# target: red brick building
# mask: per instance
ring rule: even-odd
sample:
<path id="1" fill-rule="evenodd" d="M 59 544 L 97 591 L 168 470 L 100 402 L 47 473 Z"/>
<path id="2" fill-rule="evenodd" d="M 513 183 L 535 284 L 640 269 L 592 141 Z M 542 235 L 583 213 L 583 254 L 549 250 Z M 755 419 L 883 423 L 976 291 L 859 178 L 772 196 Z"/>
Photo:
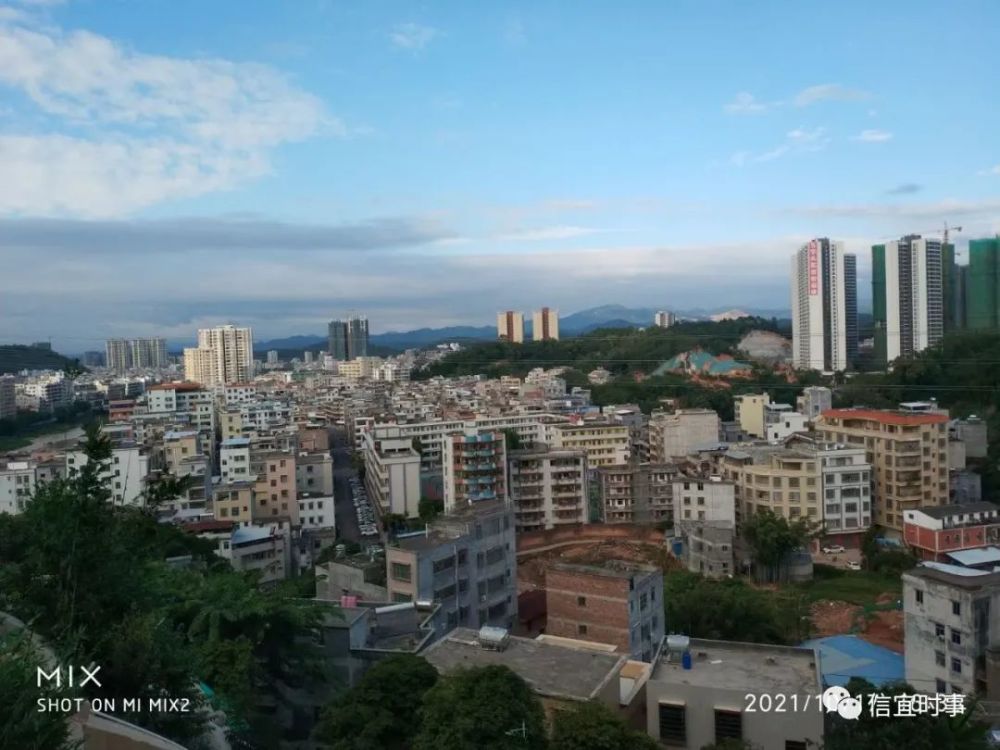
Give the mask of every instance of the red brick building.
<path id="1" fill-rule="evenodd" d="M 1000 544 L 1000 507 L 988 501 L 967 504 L 927 507 L 904 511 L 903 541 L 922 559 L 949 562 L 946 553 Z"/>
<path id="2" fill-rule="evenodd" d="M 662 574 L 655 567 L 617 561 L 609 561 L 603 565 L 555 564 L 546 571 L 547 634 L 611 644 L 634 659 L 650 661 L 665 633 Z"/>

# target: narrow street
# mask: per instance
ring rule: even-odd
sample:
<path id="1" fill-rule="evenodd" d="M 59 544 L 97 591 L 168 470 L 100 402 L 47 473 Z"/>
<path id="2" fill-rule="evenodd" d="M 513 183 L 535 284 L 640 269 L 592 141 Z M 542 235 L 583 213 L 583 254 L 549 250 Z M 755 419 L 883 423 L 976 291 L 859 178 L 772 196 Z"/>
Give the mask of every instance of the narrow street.
<path id="1" fill-rule="evenodd" d="M 356 512 L 353 503 L 349 478 L 358 476 L 352 464 L 350 452 L 348 448 L 346 431 L 342 428 L 336 427 L 330 429 L 331 454 L 334 462 L 335 516 L 338 536 L 345 541 L 362 542 Z"/>

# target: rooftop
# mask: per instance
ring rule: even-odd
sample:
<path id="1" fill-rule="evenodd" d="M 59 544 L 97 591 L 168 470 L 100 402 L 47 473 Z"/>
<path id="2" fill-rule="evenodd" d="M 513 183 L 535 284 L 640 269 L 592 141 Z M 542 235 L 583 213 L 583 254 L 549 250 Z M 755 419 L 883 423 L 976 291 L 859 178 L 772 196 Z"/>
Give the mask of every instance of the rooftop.
<path id="1" fill-rule="evenodd" d="M 187 391 L 187 392 L 203 390 L 202 386 L 197 383 L 189 381 L 184 381 L 182 382 L 168 383 L 149 386 L 146 390 L 164 390 Z"/>
<path id="2" fill-rule="evenodd" d="M 919 578 L 973 590 L 989 587 L 1000 586 L 1000 573 L 996 573 L 972 568 L 928 561 L 921 563 L 903 574 L 904 582 L 907 577 Z"/>
<path id="3" fill-rule="evenodd" d="M 605 653 L 587 649 L 584 645 L 576 647 L 512 636 L 503 650 L 499 651 L 482 648 L 478 643 L 477 632 L 466 628 L 457 628 L 425 651 L 424 656 L 439 672 L 447 673 L 461 668 L 494 665 L 505 665 L 523 678 L 537 694 L 548 697 L 580 701 L 591 700 L 611 679 L 615 679 L 628 657 L 615 653 Z"/>
<path id="4" fill-rule="evenodd" d="M 992 502 L 983 501 L 963 504 L 955 504 L 939 506 L 928 506 L 915 509 L 920 512 L 935 519 L 941 520 L 952 516 L 986 512 L 997 512 L 1000 508 Z"/>
<path id="5" fill-rule="evenodd" d="M 661 659 L 655 667 L 652 679 L 706 688 L 723 688 L 743 692 L 817 693 L 821 690 L 818 653 L 814 649 L 724 641 L 691 639 L 689 645 L 692 658 L 692 669 L 683 669 L 679 654 L 669 654 L 665 647 Z"/>
<path id="6" fill-rule="evenodd" d="M 991 547 L 967 549 L 947 553 L 948 557 L 961 566 L 970 567 L 981 565 L 1000 565 L 1000 547 Z"/>
<path id="7" fill-rule="evenodd" d="M 916 426 L 930 424 L 941 424 L 949 422 L 947 414 L 942 413 L 910 412 L 856 408 L 826 410 L 822 412 L 822 418 L 847 419 L 859 419 L 876 421 L 881 423 L 902 426 Z"/>
<path id="8" fill-rule="evenodd" d="M 828 686 L 837 685 L 845 686 L 852 677 L 859 677 L 867 680 L 876 686 L 904 680 L 905 672 L 903 655 L 868 642 L 854 635 L 837 635 L 803 642 L 802 646 L 819 649 L 824 684 Z"/>
<path id="9" fill-rule="evenodd" d="M 612 577 L 629 579 L 638 574 L 643 575 L 657 572 L 657 567 L 619 560 L 606 560 L 600 563 L 587 565 L 583 564 L 565 563 L 558 562 L 550 565 L 548 569 L 593 576 Z"/>

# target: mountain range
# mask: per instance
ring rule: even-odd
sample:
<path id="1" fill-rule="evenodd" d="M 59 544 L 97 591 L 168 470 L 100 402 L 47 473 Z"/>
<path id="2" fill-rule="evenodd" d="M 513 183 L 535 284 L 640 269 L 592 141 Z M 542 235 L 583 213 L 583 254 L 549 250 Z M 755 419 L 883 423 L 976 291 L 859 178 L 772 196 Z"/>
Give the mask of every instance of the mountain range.
<path id="1" fill-rule="evenodd" d="M 409 348 L 426 347 L 449 341 L 492 340 L 496 338 L 496 327 L 492 325 L 479 326 L 455 326 L 439 328 L 424 328 L 402 332 L 390 332 L 370 335 L 369 342 L 373 349 L 400 351 Z M 657 308 L 636 307 L 632 308 L 621 305 L 604 305 L 576 312 L 559 319 L 560 334 L 567 336 L 583 334 L 599 328 L 641 327 L 651 325 Z M 295 335 L 255 343 L 254 347 L 258 354 L 270 350 L 316 350 L 325 346 L 328 338 L 318 335 Z M 763 317 L 789 318 L 790 314 L 787 309 L 767 309 L 747 308 L 743 310 L 713 309 L 695 309 L 674 311 L 679 319 L 708 320 L 714 315 L 731 314 L 738 312 Z M 531 337 L 531 321 L 526 319 L 526 336 Z"/>

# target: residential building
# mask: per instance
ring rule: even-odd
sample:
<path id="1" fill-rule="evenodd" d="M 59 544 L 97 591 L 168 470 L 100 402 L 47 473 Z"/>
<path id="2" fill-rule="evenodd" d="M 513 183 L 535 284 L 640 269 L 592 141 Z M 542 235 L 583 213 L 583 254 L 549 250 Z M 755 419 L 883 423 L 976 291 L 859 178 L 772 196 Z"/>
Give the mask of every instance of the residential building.
<path id="1" fill-rule="evenodd" d="M 989 701 L 1000 700 L 1000 617 L 1000 573 L 932 562 L 926 562 L 902 574 L 903 587 L 905 680 L 922 692 L 975 694 Z"/>
<path id="2" fill-rule="evenodd" d="M 772 750 L 797 750 L 823 746 L 824 712 L 816 703 L 823 691 L 818 658 L 815 649 L 686 638 L 682 636 L 669 636 L 646 685 L 647 733 L 666 746 L 696 750 L 730 740 Z M 809 710 L 796 710 L 781 714 L 779 721 L 775 714 L 748 702 L 748 695 L 760 702 L 762 696 L 784 696 L 790 705 L 809 706 Z M 671 627 L 683 627 L 683 623 L 671 623 Z M 683 664 L 686 659 L 691 659 L 688 668 Z"/>
<path id="3" fill-rule="evenodd" d="M 47 413 L 72 402 L 72 381 L 64 376 L 62 372 L 56 373 L 46 373 L 32 377 L 26 380 L 15 380 L 15 409 Z"/>
<path id="4" fill-rule="evenodd" d="M 210 473 L 209 458 L 202 450 L 202 439 L 200 433 L 196 430 L 169 430 L 163 433 L 162 443 L 163 465 L 167 474 L 177 478 L 192 477 L 202 477 Z"/>
<path id="5" fill-rule="evenodd" d="M 246 382 L 252 379 L 254 372 L 252 329 L 245 327 L 237 327 L 230 325 L 198 330 L 198 347 L 184 349 L 184 366 L 186 379 L 204 386 L 212 386 Z"/>
<path id="6" fill-rule="evenodd" d="M 1000 506 L 990 502 L 970 503 L 916 508 L 904 511 L 903 540 L 921 559 L 950 563 L 949 553 L 1000 544 Z"/>
<path id="7" fill-rule="evenodd" d="M 251 442 L 249 438 L 243 437 L 234 437 L 223 441 L 220 445 L 219 475 L 224 483 L 251 481 L 255 476 L 251 469 Z"/>
<path id="8" fill-rule="evenodd" d="M 734 560 L 736 530 L 735 523 L 728 521 L 680 521 L 675 523 L 674 530 L 675 540 L 681 543 L 681 558 L 689 571 L 709 578 L 718 579 L 732 576 L 735 569 Z"/>
<path id="9" fill-rule="evenodd" d="M 296 457 L 296 490 L 300 493 L 313 493 L 332 496 L 334 492 L 334 481 L 333 477 L 334 465 L 331 454 L 327 451 L 320 453 L 300 451 Z"/>
<path id="10" fill-rule="evenodd" d="M 827 372 L 846 370 L 853 364 L 848 358 L 848 330 L 854 335 L 853 350 L 857 349 L 857 303 L 855 258 L 844 254 L 843 243 L 822 238 L 812 240 L 797 251 L 792 258 L 791 270 L 793 347 L 792 362 L 796 367 Z M 848 281 L 853 282 L 854 288 L 848 293 Z M 848 275 L 846 265 L 853 271 Z M 848 256 L 852 262 L 845 263 Z"/>
<path id="11" fill-rule="evenodd" d="M 673 326 L 677 321 L 677 317 L 673 312 L 667 311 L 656 311 L 654 318 L 654 325 L 658 327 L 665 328 Z"/>
<path id="12" fill-rule="evenodd" d="M 866 460 L 872 467 L 872 495 L 875 513 L 873 521 L 896 535 L 902 535 L 904 511 L 921 507 L 947 505 L 949 500 L 947 413 L 895 411 L 866 409 L 834 409 L 823 413 L 813 426 L 825 441 L 865 448 Z"/>
<path id="13" fill-rule="evenodd" d="M 336 361 L 348 361 L 361 357 L 368 357 L 369 329 L 368 318 L 359 316 L 351 316 L 344 320 L 331 321 L 328 328 L 328 352 Z"/>
<path id="14" fill-rule="evenodd" d="M 735 421 L 739 423 L 740 430 L 751 437 L 764 438 L 766 434 L 765 423 L 765 407 L 771 403 L 770 396 L 766 393 L 761 394 L 743 394 L 734 397 Z"/>
<path id="15" fill-rule="evenodd" d="M 524 343 L 524 323 L 523 314 L 516 311 L 509 310 L 497 313 L 497 323 L 498 339 L 512 343 Z"/>
<path id="16" fill-rule="evenodd" d="M 363 433 L 363 454 L 365 462 L 365 483 L 370 500 L 385 514 L 396 514 L 411 518 L 419 517 L 419 505 L 421 497 L 421 454 L 413 447 L 413 438 L 379 438 L 375 431 Z"/>
<path id="17" fill-rule="evenodd" d="M 649 421 L 649 461 L 656 463 L 665 463 L 678 457 L 686 456 L 704 447 L 717 445 L 720 441 L 721 423 L 717 413 L 709 409 L 681 409 L 670 413 L 654 412 Z"/>
<path id="18" fill-rule="evenodd" d="M 15 382 L 13 377 L 4 375 L 0 375 L 0 420 L 14 419 L 17 413 L 17 406 Z"/>
<path id="19" fill-rule="evenodd" d="M 517 532 L 551 529 L 561 525 L 585 524 L 589 522 L 589 488 L 587 459 L 585 451 L 538 448 L 509 452 L 509 494 L 514 507 Z"/>
<path id="20" fill-rule="evenodd" d="M 289 576 L 290 564 L 289 531 L 277 526 L 264 527 L 251 525 L 238 527 L 233 533 L 223 553 L 230 561 L 233 568 L 239 571 L 257 572 L 259 584 L 273 584 L 284 580 Z"/>
<path id="21" fill-rule="evenodd" d="M 507 457 L 504 432 L 469 429 L 448 436 L 443 445 L 442 468 L 444 507 L 446 513 L 462 506 L 497 499 L 503 501 L 507 500 Z"/>
<path id="22" fill-rule="evenodd" d="M 673 516 L 675 528 L 682 523 L 691 522 L 727 522 L 735 526 L 736 516 L 735 483 L 718 476 L 699 477 L 687 476 L 674 477 L 672 488 Z"/>
<path id="23" fill-rule="evenodd" d="M 113 446 L 111 458 L 101 477 L 109 483 L 114 504 L 142 506 L 144 502 L 144 494 L 146 482 L 149 472 L 149 457 L 144 447 L 133 444 L 123 443 Z M 65 459 L 67 476 L 72 478 L 90 462 L 88 456 L 80 449 L 66 451 Z"/>
<path id="24" fill-rule="evenodd" d="M 962 441 L 965 446 L 965 457 L 972 459 L 985 459 L 988 454 L 988 430 L 986 421 L 975 415 L 971 415 L 965 419 L 957 419 L 952 421 L 949 427 L 949 437 Z"/>
<path id="25" fill-rule="evenodd" d="M 943 249 L 940 240 L 922 238 L 918 235 L 908 235 L 898 241 L 872 246 L 873 310 L 875 325 L 875 355 L 877 361 L 888 364 L 900 357 L 908 357 L 938 343 L 943 336 L 944 328 Z"/>
<path id="26" fill-rule="evenodd" d="M 534 341 L 558 340 L 560 338 L 559 331 L 559 326 L 558 311 L 547 307 L 543 307 L 533 312 L 532 327 L 532 336 Z"/>
<path id="27" fill-rule="evenodd" d="M 108 368 L 118 374 L 124 374 L 131 369 L 151 369 L 164 368 L 169 364 L 166 347 L 166 342 L 165 338 L 153 337 L 155 338 L 111 339 L 106 341 L 106 353 L 105 357 Z"/>
<path id="28" fill-rule="evenodd" d="M 572 422 L 559 422 L 546 424 L 544 442 L 554 448 L 582 450 L 587 454 L 588 466 L 595 468 L 618 465 L 629 462 L 630 456 L 630 431 L 628 425 L 615 421 L 581 420 Z"/>
<path id="29" fill-rule="evenodd" d="M 796 404 L 797 411 L 805 416 L 810 422 L 820 416 L 822 412 L 832 408 L 832 390 L 824 386 L 810 386 L 803 389 L 802 393 L 797 397 Z"/>
<path id="30" fill-rule="evenodd" d="M 678 467 L 672 463 L 655 464 L 651 463 L 639 464 L 634 463 L 600 467 L 597 472 L 600 502 L 605 523 L 629 523 L 640 524 L 665 522 L 673 523 L 673 481 L 678 475 Z"/>
<path id="31" fill-rule="evenodd" d="M 266 361 L 268 365 L 277 365 L 279 362 L 279 354 L 277 350 L 269 350 L 266 355 Z"/>
<path id="32" fill-rule="evenodd" d="M 556 563 L 545 569 L 545 584 L 547 607 L 546 634 L 613 644 L 621 652 L 636 660 L 651 662 L 665 633 L 662 571 L 655 567 L 620 561 L 609 561 L 601 565 L 583 565 Z"/>
<path id="33" fill-rule="evenodd" d="M 808 430 L 809 420 L 806 415 L 788 410 L 778 413 L 776 419 L 767 419 L 766 434 L 767 441 L 773 444 L 781 443 L 787 438 L 796 433 Z"/>
<path id="34" fill-rule="evenodd" d="M 399 537 L 386 550 L 387 587 L 392 601 L 439 601 L 448 627 L 462 626 L 477 629 L 487 624 L 510 629 L 516 621 L 517 595 L 517 564 L 513 510 L 509 504 L 496 500 L 475 503 L 447 513 L 431 522 L 423 533 Z"/>
<path id="35" fill-rule="evenodd" d="M 286 520 L 294 526 L 299 526 L 300 520 L 298 513 L 297 492 L 296 460 L 294 452 L 290 450 L 258 450 L 250 452 L 249 478 L 256 481 L 254 496 L 253 515 L 255 521 L 271 521 Z M 242 457 L 238 447 L 233 447 L 229 458 Z M 241 466 L 238 462 L 230 464 L 230 468 Z"/>
<path id="36" fill-rule="evenodd" d="M 376 601 L 389 601 L 388 592 L 385 586 L 386 568 L 384 559 L 367 553 L 362 553 L 350 556 L 339 556 L 334 560 L 316 566 L 316 595 L 318 599 L 338 601 L 342 596 L 354 596 L 363 601 L 369 602 Z"/>
<path id="37" fill-rule="evenodd" d="M 969 244 L 969 260 L 967 276 L 966 301 L 966 326 L 974 330 L 1000 330 L 1000 236 L 991 238 L 971 240 Z"/>
<path id="38" fill-rule="evenodd" d="M 330 495 L 322 495 L 310 493 L 302 493 L 297 500 L 297 512 L 298 524 L 304 529 L 335 529 L 335 522 L 334 497 Z"/>
<path id="39" fill-rule="evenodd" d="M 215 519 L 224 521 L 237 523 L 243 526 L 249 526 L 253 520 L 255 483 L 250 481 L 229 481 L 219 480 L 214 483 L 211 491 L 212 503 L 212 509 Z"/>
<path id="40" fill-rule="evenodd" d="M 0 514 L 8 514 L 15 515 L 23 512 L 35 490 L 38 483 L 36 464 L 28 461 L 12 461 L 6 462 L 0 461 Z"/>

